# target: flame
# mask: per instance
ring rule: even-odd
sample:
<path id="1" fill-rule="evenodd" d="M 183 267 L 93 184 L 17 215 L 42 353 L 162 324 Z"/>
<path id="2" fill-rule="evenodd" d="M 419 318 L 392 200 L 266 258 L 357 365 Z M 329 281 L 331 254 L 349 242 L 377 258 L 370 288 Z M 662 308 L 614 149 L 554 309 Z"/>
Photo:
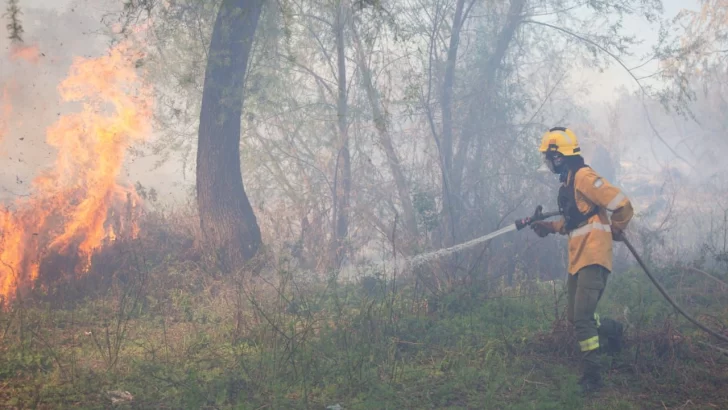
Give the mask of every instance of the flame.
<path id="1" fill-rule="evenodd" d="M 10 53 L 10 57 L 12 61 L 20 60 L 24 60 L 28 62 L 33 64 L 37 64 L 40 58 L 40 54 L 41 54 L 37 45 L 26 45 L 22 43 L 15 43 L 11 46 Z"/>
<path id="2" fill-rule="evenodd" d="M 121 43 L 109 51 L 108 55 L 97 58 L 75 58 L 68 77 L 57 88 L 63 101 L 81 103 L 80 111 L 58 118 L 57 122 L 47 129 L 46 142 L 57 149 L 56 163 L 33 180 L 32 196 L 16 201 L 13 207 L 0 211 L 0 297 L 7 301 L 13 299 L 18 291 L 31 286 L 42 274 L 42 259 L 50 254 L 75 255 L 77 262 L 73 274 L 85 273 L 90 267 L 92 254 L 102 246 L 106 238 L 115 239 L 121 233 L 113 230 L 110 219 L 117 209 L 133 208 L 138 200 L 133 188 L 121 185 L 116 181 L 122 169 L 127 147 L 144 140 L 151 132 L 152 100 L 151 88 L 142 82 L 137 73 L 136 62 L 144 55 L 131 47 L 130 43 Z M 135 237 L 139 230 L 132 225 L 130 237 Z"/>
<path id="3" fill-rule="evenodd" d="M 112 224 L 109 229 L 108 234 L 107 236 L 110 242 L 115 242 L 117 238 L 117 236 L 114 228 Z"/>

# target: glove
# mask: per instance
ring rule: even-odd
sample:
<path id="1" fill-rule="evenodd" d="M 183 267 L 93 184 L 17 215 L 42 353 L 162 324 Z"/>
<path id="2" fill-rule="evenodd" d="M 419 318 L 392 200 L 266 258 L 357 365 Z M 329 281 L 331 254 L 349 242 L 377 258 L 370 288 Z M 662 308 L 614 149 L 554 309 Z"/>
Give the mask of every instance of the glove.
<path id="1" fill-rule="evenodd" d="M 531 223 L 530 227 L 539 237 L 543 238 L 551 234 L 556 233 L 553 227 L 552 223 L 544 221 L 537 221 Z"/>
<path id="2" fill-rule="evenodd" d="M 620 229 L 613 226 L 611 227 L 612 237 L 613 241 L 620 242 L 624 241 L 623 240 L 623 231 Z"/>

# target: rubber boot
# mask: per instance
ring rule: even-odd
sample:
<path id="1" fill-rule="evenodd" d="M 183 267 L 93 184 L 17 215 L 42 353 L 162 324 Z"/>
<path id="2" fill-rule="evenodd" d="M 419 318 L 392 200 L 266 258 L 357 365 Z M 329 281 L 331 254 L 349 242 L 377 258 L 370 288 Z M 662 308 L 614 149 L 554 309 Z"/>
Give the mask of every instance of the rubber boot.
<path id="1" fill-rule="evenodd" d="M 596 349 L 583 354 L 582 363 L 582 376 L 579 382 L 583 393 L 587 394 L 595 392 L 601 389 L 603 386 L 601 375 L 601 366 L 598 359 L 599 351 L 600 350 Z"/>
<path id="2" fill-rule="evenodd" d="M 610 355 L 614 355 L 621 352 L 623 345 L 623 340 L 624 328 L 623 324 L 615 320 L 606 318 L 600 320 L 601 322 L 598 331 L 600 339 L 600 350 Z"/>

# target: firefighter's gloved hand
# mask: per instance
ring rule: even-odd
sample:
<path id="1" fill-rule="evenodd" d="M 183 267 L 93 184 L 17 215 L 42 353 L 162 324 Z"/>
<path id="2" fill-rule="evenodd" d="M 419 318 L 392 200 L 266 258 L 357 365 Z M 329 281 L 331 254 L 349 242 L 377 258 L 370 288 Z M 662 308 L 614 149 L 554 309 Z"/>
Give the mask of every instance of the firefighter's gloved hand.
<path id="1" fill-rule="evenodd" d="M 552 223 L 545 221 L 536 221 L 531 223 L 530 227 L 539 237 L 543 238 L 551 234 L 556 233 Z"/>

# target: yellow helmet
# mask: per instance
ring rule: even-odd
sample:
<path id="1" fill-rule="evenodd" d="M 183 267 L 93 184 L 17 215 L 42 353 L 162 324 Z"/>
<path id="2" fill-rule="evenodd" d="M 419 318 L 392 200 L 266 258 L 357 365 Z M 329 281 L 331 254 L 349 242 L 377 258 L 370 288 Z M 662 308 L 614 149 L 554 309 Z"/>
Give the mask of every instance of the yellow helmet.
<path id="1" fill-rule="evenodd" d="M 539 150 L 541 153 L 554 152 L 560 153 L 564 156 L 571 156 L 580 155 L 581 151 L 579 145 L 576 135 L 569 129 L 561 127 L 554 127 L 544 134 Z"/>

